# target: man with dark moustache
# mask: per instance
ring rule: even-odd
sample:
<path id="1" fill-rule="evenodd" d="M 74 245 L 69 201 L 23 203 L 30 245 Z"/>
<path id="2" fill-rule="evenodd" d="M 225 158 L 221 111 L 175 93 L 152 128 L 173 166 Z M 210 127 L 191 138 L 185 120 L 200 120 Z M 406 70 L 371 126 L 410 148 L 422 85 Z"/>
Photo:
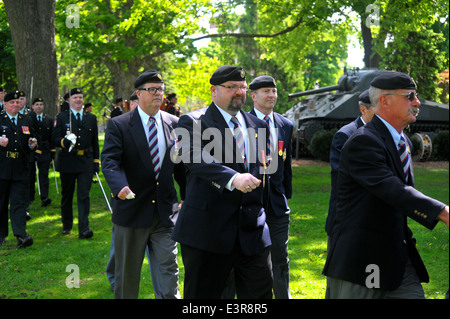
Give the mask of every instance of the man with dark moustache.
<path id="1" fill-rule="evenodd" d="M 188 299 L 197 298 L 220 298 L 230 272 L 234 269 L 237 298 L 272 298 L 272 277 L 269 253 L 270 239 L 263 203 L 262 163 L 258 161 L 259 147 L 258 139 L 267 133 L 267 124 L 256 117 L 241 110 L 246 98 L 247 87 L 245 70 L 240 67 L 225 65 L 215 70 L 210 79 L 212 103 L 207 107 L 181 116 L 179 122 L 180 132 L 189 134 L 180 138 L 182 159 L 187 169 L 186 199 L 181 209 L 172 237 L 181 244 L 181 251 L 185 270 L 184 297 Z M 216 143 L 217 149 L 208 148 L 209 143 Z M 267 142 L 264 137 L 263 142 L 264 150 Z M 214 134 L 214 141 L 207 137 Z"/>

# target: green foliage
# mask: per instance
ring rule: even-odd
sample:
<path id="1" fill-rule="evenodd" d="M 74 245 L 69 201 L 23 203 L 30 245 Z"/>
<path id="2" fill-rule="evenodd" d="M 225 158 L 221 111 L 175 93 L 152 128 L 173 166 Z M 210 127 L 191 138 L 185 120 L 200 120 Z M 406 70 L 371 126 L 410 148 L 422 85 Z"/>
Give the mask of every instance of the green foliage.
<path id="1" fill-rule="evenodd" d="M 330 154 L 330 149 L 332 140 L 334 135 L 337 130 L 333 129 L 334 130 L 322 130 L 315 133 L 311 140 L 311 142 L 308 148 L 312 156 L 317 159 L 324 161 L 329 162 Z"/>
<path id="2" fill-rule="evenodd" d="M 446 130 L 445 131 L 441 131 L 433 138 L 432 143 L 433 150 L 432 151 L 432 158 L 435 160 L 440 160 L 447 161 L 450 159 L 449 152 L 449 142 L 450 144 L 449 136 L 449 132 L 450 131 Z"/>

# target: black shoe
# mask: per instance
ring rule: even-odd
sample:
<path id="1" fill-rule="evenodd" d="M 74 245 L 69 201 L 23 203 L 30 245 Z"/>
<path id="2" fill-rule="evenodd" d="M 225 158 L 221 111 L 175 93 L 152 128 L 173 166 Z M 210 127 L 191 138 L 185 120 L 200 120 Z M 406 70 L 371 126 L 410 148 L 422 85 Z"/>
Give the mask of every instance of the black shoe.
<path id="1" fill-rule="evenodd" d="M 79 235 L 79 239 L 87 239 L 93 237 L 93 232 L 92 230 L 88 230 L 80 234 Z"/>
<path id="2" fill-rule="evenodd" d="M 32 218 L 28 211 L 26 213 L 26 221 L 30 220 Z"/>
<path id="3" fill-rule="evenodd" d="M 0 238 L 0 248 L 2 246 L 5 241 L 5 239 L 1 237 Z"/>
<path id="4" fill-rule="evenodd" d="M 33 244 L 33 240 L 31 236 L 27 235 L 29 236 L 23 237 L 17 236 L 17 239 L 18 243 L 17 248 L 24 248 L 32 245 Z"/>
<path id="5" fill-rule="evenodd" d="M 48 206 L 51 202 L 51 198 L 47 197 L 43 199 L 42 199 L 41 203 L 41 207 L 43 207 Z"/>
<path id="6" fill-rule="evenodd" d="M 71 233 L 71 231 L 69 230 L 64 230 L 63 228 L 62 234 L 65 235 L 70 235 Z"/>

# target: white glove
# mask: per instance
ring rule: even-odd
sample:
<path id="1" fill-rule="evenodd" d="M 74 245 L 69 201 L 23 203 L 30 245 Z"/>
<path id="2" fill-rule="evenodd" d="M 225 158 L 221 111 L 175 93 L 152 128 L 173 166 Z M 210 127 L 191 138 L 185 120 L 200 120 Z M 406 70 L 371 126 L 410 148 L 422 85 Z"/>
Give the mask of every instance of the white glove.
<path id="1" fill-rule="evenodd" d="M 134 199 L 135 198 L 135 194 L 132 192 L 130 192 L 126 197 L 126 199 Z"/>
<path id="2" fill-rule="evenodd" d="M 69 152 L 70 152 L 76 143 L 77 138 L 75 134 L 73 133 L 71 133 L 67 135 L 66 134 L 65 139 L 66 139 L 70 141 L 72 145 L 69 148 Z"/>

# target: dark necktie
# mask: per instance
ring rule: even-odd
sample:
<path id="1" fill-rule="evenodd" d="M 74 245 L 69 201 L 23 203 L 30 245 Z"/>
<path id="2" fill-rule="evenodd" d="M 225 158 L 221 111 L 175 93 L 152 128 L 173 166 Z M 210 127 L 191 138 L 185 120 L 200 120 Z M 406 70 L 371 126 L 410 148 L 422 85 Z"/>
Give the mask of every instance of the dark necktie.
<path id="1" fill-rule="evenodd" d="M 154 117 L 149 117 L 149 148 L 152 159 L 152 161 L 156 178 L 157 179 L 158 179 L 161 167 L 159 155 L 158 139 L 157 126 L 156 121 Z"/>
<path id="2" fill-rule="evenodd" d="M 239 126 L 239 122 L 237 118 L 233 116 L 230 121 L 233 123 L 234 127 L 234 136 L 242 158 L 243 159 L 246 170 L 248 169 L 247 164 L 247 160 L 245 150 L 245 145 L 244 141 L 243 134 Z"/>
<path id="3" fill-rule="evenodd" d="M 403 171 L 405 175 L 405 179 L 408 180 L 409 175 L 410 163 L 410 158 L 403 135 L 402 135 L 398 145 L 398 151 L 403 168 Z"/>
<path id="4" fill-rule="evenodd" d="M 40 114 L 38 117 L 38 121 L 41 122 L 42 122 L 42 118 Z"/>
<path id="5" fill-rule="evenodd" d="M 76 117 L 78 126 L 82 125 L 81 124 L 81 122 L 80 113 L 77 113 Z"/>
<path id="6" fill-rule="evenodd" d="M 273 154 L 274 148 L 274 141 L 270 125 L 270 118 L 267 114 L 264 118 L 264 119 L 267 123 L 269 130 L 269 135 L 267 152 L 268 158 L 268 163 L 270 163 L 271 157 L 272 152 Z"/>
<path id="7" fill-rule="evenodd" d="M 15 119 L 13 116 L 11 119 L 14 129 L 16 126 Z"/>

